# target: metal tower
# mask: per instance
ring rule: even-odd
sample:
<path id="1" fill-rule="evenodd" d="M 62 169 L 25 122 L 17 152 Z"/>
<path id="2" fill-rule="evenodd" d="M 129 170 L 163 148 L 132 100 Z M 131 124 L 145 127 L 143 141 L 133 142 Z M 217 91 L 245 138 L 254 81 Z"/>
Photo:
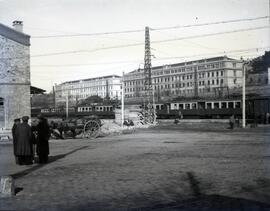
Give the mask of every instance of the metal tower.
<path id="1" fill-rule="evenodd" d="M 150 42 L 149 27 L 145 27 L 145 51 L 144 64 L 144 68 L 145 84 L 145 94 L 148 100 L 150 101 L 150 97 L 152 93 L 152 89 L 151 72 L 151 57 Z"/>
<path id="2" fill-rule="evenodd" d="M 150 42 L 149 27 L 145 27 L 145 48 L 144 67 L 144 75 L 145 79 L 144 84 L 144 119 L 145 123 L 154 123 L 156 119 L 156 116 L 154 106 L 154 96 L 152 83 L 151 74 L 151 57 Z"/>

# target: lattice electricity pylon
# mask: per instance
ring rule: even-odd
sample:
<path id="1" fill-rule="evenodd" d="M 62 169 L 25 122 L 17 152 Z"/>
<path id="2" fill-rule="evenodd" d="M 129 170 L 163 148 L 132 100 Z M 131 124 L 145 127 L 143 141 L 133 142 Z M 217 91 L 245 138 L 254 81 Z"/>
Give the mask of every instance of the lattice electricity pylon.
<path id="1" fill-rule="evenodd" d="M 145 48 L 144 67 L 144 75 L 145 79 L 144 86 L 144 119 L 146 123 L 154 123 L 156 119 L 155 108 L 154 110 L 153 99 L 153 89 L 151 75 L 151 59 L 150 40 L 149 27 L 145 27 Z"/>

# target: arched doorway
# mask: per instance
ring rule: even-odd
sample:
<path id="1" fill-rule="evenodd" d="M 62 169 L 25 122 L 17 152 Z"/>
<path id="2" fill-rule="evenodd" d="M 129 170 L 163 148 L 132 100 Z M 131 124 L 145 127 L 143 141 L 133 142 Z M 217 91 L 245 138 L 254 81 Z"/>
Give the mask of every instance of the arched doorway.
<path id="1" fill-rule="evenodd" d="M 4 99 L 0 97 L 0 128 L 6 127 L 5 126 L 5 114 L 4 103 Z"/>

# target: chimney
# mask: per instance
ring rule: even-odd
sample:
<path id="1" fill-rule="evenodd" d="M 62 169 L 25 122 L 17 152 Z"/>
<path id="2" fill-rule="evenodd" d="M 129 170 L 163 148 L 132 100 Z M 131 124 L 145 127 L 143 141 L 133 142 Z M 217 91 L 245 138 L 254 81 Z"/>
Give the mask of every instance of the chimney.
<path id="1" fill-rule="evenodd" d="M 23 22 L 21 21 L 13 21 L 13 27 L 16 31 L 23 32 Z"/>

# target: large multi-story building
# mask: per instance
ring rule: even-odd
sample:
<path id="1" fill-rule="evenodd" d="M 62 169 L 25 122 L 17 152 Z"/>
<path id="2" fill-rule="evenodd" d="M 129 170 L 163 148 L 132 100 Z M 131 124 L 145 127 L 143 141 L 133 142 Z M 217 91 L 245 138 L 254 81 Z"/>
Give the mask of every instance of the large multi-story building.
<path id="1" fill-rule="evenodd" d="M 177 97 L 223 97 L 229 94 L 230 89 L 236 88 L 242 86 L 242 66 L 243 62 L 240 60 L 232 59 L 224 56 L 222 57 L 217 57 L 186 62 L 154 67 L 152 69 L 152 83 L 155 99 L 157 101 L 168 100 Z M 126 101 L 139 101 L 143 100 L 144 94 L 144 69 L 139 69 L 124 75 L 124 92 Z"/>
<path id="2" fill-rule="evenodd" d="M 30 36 L 23 33 L 23 23 L 20 21 L 13 21 L 13 28 L 8 27 L 4 25 L 0 24 L 0 133 L 2 128 L 6 129 L 10 129 L 13 124 L 13 120 L 16 118 L 20 118 L 25 115 L 30 116 Z"/>
<path id="3" fill-rule="evenodd" d="M 58 85 L 55 85 L 55 100 L 56 104 L 60 104 L 66 101 L 68 95 L 69 102 L 74 103 L 91 96 L 97 95 L 103 98 L 118 99 L 120 99 L 122 94 L 121 87 L 122 86 L 121 81 L 121 77 L 116 75 L 108 75 L 110 76 L 106 76 L 86 79 L 71 81 L 65 82 Z"/>

